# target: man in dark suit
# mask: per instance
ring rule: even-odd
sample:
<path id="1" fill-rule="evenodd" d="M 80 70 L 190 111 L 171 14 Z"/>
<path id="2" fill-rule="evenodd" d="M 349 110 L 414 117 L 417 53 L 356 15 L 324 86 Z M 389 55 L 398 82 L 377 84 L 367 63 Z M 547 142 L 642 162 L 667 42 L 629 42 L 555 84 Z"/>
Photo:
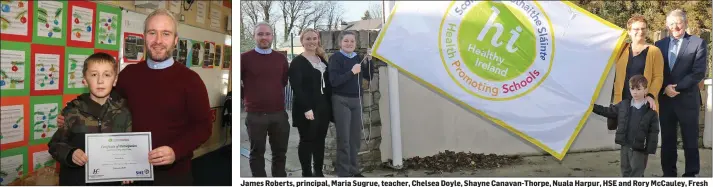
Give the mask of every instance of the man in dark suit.
<path id="1" fill-rule="evenodd" d="M 664 177 L 674 177 L 678 176 L 676 167 L 677 157 L 677 128 L 680 123 L 685 160 L 685 171 L 682 177 L 694 177 L 698 175 L 700 168 L 700 161 L 698 148 L 699 126 L 698 122 L 701 102 L 700 91 L 698 85 L 702 80 L 706 71 L 707 51 L 707 44 L 700 38 L 686 33 L 687 23 L 686 15 L 684 11 L 677 9 L 668 14 L 666 24 L 670 32 L 670 36 L 656 42 L 655 45 L 662 50 L 664 59 L 664 79 L 660 99 L 660 120 L 662 144 L 661 149 L 661 163 Z"/>

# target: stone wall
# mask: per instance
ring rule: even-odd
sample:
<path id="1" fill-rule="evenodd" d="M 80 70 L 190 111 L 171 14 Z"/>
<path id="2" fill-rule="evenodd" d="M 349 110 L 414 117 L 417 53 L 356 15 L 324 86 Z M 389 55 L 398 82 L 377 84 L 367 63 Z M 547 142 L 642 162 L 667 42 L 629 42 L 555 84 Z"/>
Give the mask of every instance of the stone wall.
<path id="1" fill-rule="evenodd" d="M 387 65 L 376 58 L 372 58 L 372 63 L 376 66 L 373 70 L 374 75 L 372 80 L 368 80 L 364 79 L 362 87 L 363 123 L 362 138 L 358 162 L 362 170 L 368 170 L 381 164 L 380 152 L 379 148 L 381 143 L 381 124 L 379 112 L 379 100 L 381 96 L 379 89 L 379 67 Z M 336 154 L 337 150 L 336 143 L 336 129 L 333 123 L 329 129 L 326 137 L 325 158 L 325 166 L 324 170 L 334 172 L 336 164 Z M 356 33 L 357 46 L 355 51 L 362 57 L 366 56 L 367 51 L 374 43 L 379 31 L 369 31 L 363 30 L 361 31 L 351 31 Z M 319 33 L 322 45 L 329 56 L 335 53 L 339 52 L 339 37 L 342 31 L 323 31 Z"/>

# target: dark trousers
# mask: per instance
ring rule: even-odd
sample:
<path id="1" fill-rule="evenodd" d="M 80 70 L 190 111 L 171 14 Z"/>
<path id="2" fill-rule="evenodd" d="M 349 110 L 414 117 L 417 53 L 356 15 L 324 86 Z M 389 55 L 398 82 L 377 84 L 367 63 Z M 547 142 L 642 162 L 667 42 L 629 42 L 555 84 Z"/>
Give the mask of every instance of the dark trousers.
<path id="1" fill-rule="evenodd" d="M 633 150 L 630 146 L 622 146 L 620 152 L 621 165 L 621 169 L 622 177 L 644 177 L 644 173 L 646 168 L 649 155 L 647 153 Z"/>
<path id="2" fill-rule="evenodd" d="M 316 107 L 313 111 L 314 116 L 314 120 L 305 120 L 303 124 L 300 124 L 296 127 L 299 133 L 300 139 L 298 147 L 298 152 L 299 160 L 301 164 L 303 177 L 318 176 L 323 176 L 323 172 L 322 172 L 324 160 L 325 140 L 331 116 L 331 109 L 326 100 L 323 102 L 318 102 Z M 312 168 L 312 161 L 314 161 L 314 164 Z M 313 167 L 314 172 L 311 171 Z"/>
<path id="3" fill-rule="evenodd" d="M 288 114 L 284 111 L 279 112 L 263 113 L 248 112 L 246 122 L 250 144 L 250 156 L 249 161 L 251 170 L 253 177 L 267 177 L 265 169 L 265 160 L 264 156 L 266 147 L 266 140 L 268 136 L 272 154 L 272 166 L 271 168 L 273 177 L 285 177 L 287 176 L 285 168 L 286 160 L 286 154 L 289 136 L 290 125 L 288 121 Z"/>
<path id="4" fill-rule="evenodd" d="M 358 97 L 353 98 L 336 95 L 334 95 L 332 100 L 333 105 L 332 105 L 335 118 L 335 124 L 337 135 L 337 151 L 336 160 L 337 158 L 336 172 L 339 177 L 348 177 L 360 174 L 360 170 L 358 164 L 358 151 L 360 150 L 362 134 L 362 119 L 361 112 L 362 108 L 361 103 Z"/>
<path id="5" fill-rule="evenodd" d="M 664 177 L 677 177 L 677 169 L 676 165 L 677 161 L 677 129 L 680 124 L 685 160 L 685 168 L 684 177 L 695 176 L 699 173 L 700 167 L 700 162 L 698 146 L 699 128 L 698 122 L 699 118 L 699 106 L 681 106 L 677 105 L 667 98 L 662 100 L 660 110 L 661 142 L 661 164 Z"/>

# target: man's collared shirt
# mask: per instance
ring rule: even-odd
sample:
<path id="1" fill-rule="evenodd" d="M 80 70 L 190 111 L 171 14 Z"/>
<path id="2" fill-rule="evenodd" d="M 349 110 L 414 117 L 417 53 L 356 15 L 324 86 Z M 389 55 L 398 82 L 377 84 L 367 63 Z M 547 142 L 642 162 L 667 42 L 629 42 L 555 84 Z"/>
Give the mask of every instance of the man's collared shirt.
<path id="1" fill-rule="evenodd" d="M 272 49 L 270 48 L 266 49 L 262 49 L 257 47 L 255 47 L 255 51 L 261 54 L 266 55 L 272 53 Z"/>
<path id="2" fill-rule="evenodd" d="M 149 58 L 148 60 L 147 58 L 147 63 L 150 69 L 164 69 L 169 67 L 174 64 L 174 59 L 171 57 L 166 60 L 161 62 L 156 62 Z"/>

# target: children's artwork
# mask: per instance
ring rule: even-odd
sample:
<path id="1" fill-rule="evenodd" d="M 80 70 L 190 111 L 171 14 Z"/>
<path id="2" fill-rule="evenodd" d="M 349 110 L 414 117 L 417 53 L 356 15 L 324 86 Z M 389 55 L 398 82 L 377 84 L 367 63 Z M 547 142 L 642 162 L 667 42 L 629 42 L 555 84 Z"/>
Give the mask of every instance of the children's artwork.
<path id="1" fill-rule="evenodd" d="M 213 67 L 213 63 L 215 52 L 215 43 L 206 41 L 204 46 L 203 57 L 204 55 L 203 62 L 203 68 L 211 68 Z"/>
<path id="2" fill-rule="evenodd" d="M 224 53 L 223 60 L 222 69 L 230 69 L 232 60 L 231 61 L 232 55 L 232 47 L 229 45 L 225 45 L 224 49 Z"/>
<path id="3" fill-rule="evenodd" d="M 29 96 L 22 96 L 20 97 L 4 97 L 0 98 L 0 149 L 5 150 L 26 145 L 28 141 L 29 133 L 28 127 L 29 121 Z"/>
<path id="4" fill-rule="evenodd" d="M 0 1 L 0 34 L 2 34 L 3 40 L 22 41 L 29 42 L 30 34 L 29 35 L 31 24 L 31 7 L 33 2 L 23 1 Z"/>
<path id="5" fill-rule="evenodd" d="M 22 105 L 12 105 L 8 106 L 0 106 L 0 144 L 4 145 L 11 143 L 19 142 L 24 140 L 24 127 L 25 129 L 24 121 L 26 120 L 26 116 L 24 116 L 24 111 L 26 108 Z"/>
<path id="6" fill-rule="evenodd" d="M 197 42 L 199 41 L 192 40 L 191 54 L 192 58 L 191 59 L 192 65 L 193 67 L 197 67 L 201 65 L 201 62 L 199 61 L 200 55 L 199 57 L 202 47 L 201 48 L 202 42 Z"/>
<path id="7" fill-rule="evenodd" d="M 94 51 L 90 49 L 81 48 L 77 48 L 67 47 L 66 52 L 67 59 L 64 64 L 65 66 L 65 71 L 64 94 L 79 94 L 88 92 L 87 86 L 83 76 L 83 70 L 84 62 Z"/>
<path id="8" fill-rule="evenodd" d="M 31 157 L 32 165 L 33 166 L 31 170 L 33 171 L 37 170 L 41 168 L 53 166 L 54 165 L 58 163 L 52 158 L 52 157 L 46 149 L 43 151 L 33 152 L 30 157 Z M 43 146 L 46 147 L 46 146 L 47 145 Z"/>
<path id="9" fill-rule="evenodd" d="M 178 56 L 179 46 L 180 40 L 179 42 L 175 43 L 172 53 L 172 57 L 173 59 L 179 63 L 183 64 L 185 63 L 181 61 L 177 61 L 178 60 Z"/>
<path id="10" fill-rule="evenodd" d="M 94 48 L 94 28 L 95 18 L 94 20 L 96 5 L 90 2 L 76 1 L 70 1 L 68 6 L 69 8 L 69 28 L 70 32 L 67 33 L 69 39 L 67 45 L 77 47 Z"/>
<path id="11" fill-rule="evenodd" d="M 67 2 L 57 1 L 36 1 L 35 20 L 34 28 L 33 43 L 49 44 L 62 46 L 66 45 L 66 22 L 65 24 L 66 16 L 66 10 Z"/>
<path id="12" fill-rule="evenodd" d="M 221 45 L 216 45 L 215 47 L 215 51 L 213 63 L 213 67 L 216 68 L 220 68 L 221 59 L 223 50 Z"/>
<path id="13" fill-rule="evenodd" d="M 54 54 L 37 54 L 34 69 L 35 67 L 35 73 L 36 81 L 34 82 L 36 90 L 55 90 L 59 89 L 59 73 L 60 55 Z"/>
<path id="14" fill-rule="evenodd" d="M 110 50 L 119 50 L 119 44 L 121 29 L 121 9 L 110 6 L 100 4 L 96 4 L 96 9 L 97 13 L 96 24 L 94 28 L 95 32 L 95 48 L 98 48 Z"/>
<path id="15" fill-rule="evenodd" d="M 124 63 L 137 63 L 144 60 L 145 53 L 144 42 L 144 38 L 143 34 L 130 33 L 126 32 L 124 34 L 124 50 L 123 57 Z"/>
<path id="16" fill-rule="evenodd" d="M 30 134 L 31 134 L 30 143 L 32 145 L 36 145 L 49 142 L 49 140 L 52 136 L 58 129 L 57 122 L 57 117 L 59 114 L 62 98 L 61 96 L 38 96 L 30 98 L 31 111 Z"/>
<path id="17" fill-rule="evenodd" d="M 30 95 L 45 95 L 62 94 L 63 88 L 63 75 L 65 55 L 65 48 L 63 47 L 42 45 L 32 44 L 31 68 L 30 87 L 31 85 Z"/>
<path id="18" fill-rule="evenodd" d="M 5 186 L 26 175 L 27 173 L 27 147 L 21 147 L 0 152 L 0 168 L 0 185 Z"/>
<path id="19" fill-rule="evenodd" d="M 190 64 L 188 56 L 189 54 L 189 50 L 191 46 L 190 43 L 189 45 L 190 40 L 184 39 L 179 39 L 176 51 L 178 51 L 178 57 L 174 59 L 176 60 L 189 67 L 190 67 Z"/>
<path id="20" fill-rule="evenodd" d="M 29 87 L 28 80 L 30 72 L 29 70 L 30 54 L 30 43 L 14 42 L 0 41 L 0 95 L 5 96 L 23 96 L 29 94 Z"/>

